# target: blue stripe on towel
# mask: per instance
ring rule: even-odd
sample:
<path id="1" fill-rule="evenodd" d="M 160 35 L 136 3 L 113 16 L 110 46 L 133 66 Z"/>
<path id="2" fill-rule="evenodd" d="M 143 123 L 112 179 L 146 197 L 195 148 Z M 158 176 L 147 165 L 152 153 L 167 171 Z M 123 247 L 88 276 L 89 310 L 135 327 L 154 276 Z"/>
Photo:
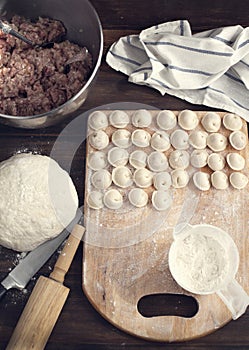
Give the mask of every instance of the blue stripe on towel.
<path id="1" fill-rule="evenodd" d="M 116 54 L 111 51 L 108 52 L 110 53 L 115 57 L 130 63 L 134 65 L 139 66 L 142 64 L 138 62 L 130 59 L 126 57 L 121 56 Z"/>
<path id="2" fill-rule="evenodd" d="M 184 36 L 184 21 L 182 20 L 180 20 L 180 35 L 183 36 Z"/>
<path id="3" fill-rule="evenodd" d="M 242 105 L 237 101 L 233 99 L 230 97 L 229 97 L 231 101 L 232 101 L 238 106 L 241 108 L 245 109 L 245 110 L 249 111 L 249 109 L 246 107 Z M 219 93 L 227 97 L 227 94 L 226 94 L 222 91 L 211 87 L 209 86 L 206 88 L 209 89 Z"/>
<path id="4" fill-rule="evenodd" d="M 229 53 L 214 51 L 199 49 L 190 47 L 177 44 L 171 43 L 172 42 L 167 42 L 163 41 L 165 42 L 144 42 L 146 45 L 159 46 L 163 45 L 168 46 L 172 46 L 180 48 L 185 50 L 192 51 L 199 53 L 203 53 L 205 54 L 221 56 L 230 57 L 234 54 L 233 53 Z"/>

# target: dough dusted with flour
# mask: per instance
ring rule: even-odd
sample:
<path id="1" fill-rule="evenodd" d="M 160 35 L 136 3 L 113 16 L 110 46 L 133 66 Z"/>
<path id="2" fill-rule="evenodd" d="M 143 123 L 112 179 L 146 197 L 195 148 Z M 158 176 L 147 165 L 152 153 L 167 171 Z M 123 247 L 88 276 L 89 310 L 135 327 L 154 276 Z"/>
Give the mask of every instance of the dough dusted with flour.
<path id="1" fill-rule="evenodd" d="M 46 156 L 30 154 L 19 154 L 12 157 L 0 164 L 0 189 L 1 193 L 0 210 L 0 244 L 8 248 L 18 251 L 28 251 L 32 250 L 45 241 L 58 235 L 72 220 L 76 213 L 78 205 L 78 199 L 76 190 L 68 173 L 61 168 L 56 161 Z"/>

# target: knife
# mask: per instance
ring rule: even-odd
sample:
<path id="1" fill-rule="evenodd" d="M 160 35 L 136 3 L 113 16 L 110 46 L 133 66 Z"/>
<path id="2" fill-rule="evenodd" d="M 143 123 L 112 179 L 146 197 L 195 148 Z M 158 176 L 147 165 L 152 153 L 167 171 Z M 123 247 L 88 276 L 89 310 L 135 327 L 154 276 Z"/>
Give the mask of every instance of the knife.
<path id="1" fill-rule="evenodd" d="M 45 263 L 55 251 L 67 237 L 73 228 L 80 219 L 82 215 L 82 211 L 78 209 L 75 217 L 65 229 L 56 237 L 40 245 L 32 251 L 23 259 L 20 262 L 8 275 L 0 284 L 0 300 L 5 294 L 8 290 L 14 288 L 22 290 L 27 285 L 30 280 L 36 273 Z"/>

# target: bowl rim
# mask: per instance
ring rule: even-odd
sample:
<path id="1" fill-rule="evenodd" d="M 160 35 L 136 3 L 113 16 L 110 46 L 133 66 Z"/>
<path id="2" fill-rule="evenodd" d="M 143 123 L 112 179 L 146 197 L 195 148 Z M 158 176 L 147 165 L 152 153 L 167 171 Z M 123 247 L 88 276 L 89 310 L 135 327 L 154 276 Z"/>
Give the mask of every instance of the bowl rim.
<path id="1" fill-rule="evenodd" d="M 89 0 L 86 0 L 89 6 L 92 10 L 96 18 L 98 25 L 99 32 L 100 36 L 100 40 L 98 56 L 96 63 L 92 72 L 89 78 L 86 83 L 75 95 L 65 102 L 57 107 L 47 112 L 44 112 L 40 114 L 23 116 L 16 116 L 4 114 L 0 113 L 0 118 L 8 119 L 13 120 L 28 120 L 41 118 L 45 117 L 47 118 L 51 115 L 53 115 L 58 112 L 70 103 L 75 101 L 88 87 L 94 79 L 101 64 L 102 56 L 103 55 L 104 43 L 103 28 L 98 14 L 96 10 Z"/>

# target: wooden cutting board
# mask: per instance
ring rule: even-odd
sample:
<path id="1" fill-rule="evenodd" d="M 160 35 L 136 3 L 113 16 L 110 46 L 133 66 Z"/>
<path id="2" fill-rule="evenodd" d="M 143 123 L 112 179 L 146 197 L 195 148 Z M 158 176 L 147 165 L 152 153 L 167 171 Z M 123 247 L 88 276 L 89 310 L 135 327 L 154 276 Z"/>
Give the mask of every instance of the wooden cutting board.
<path id="1" fill-rule="evenodd" d="M 220 298 L 216 294 L 208 295 L 196 295 L 188 293 L 176 284 L 171 275 L 168 266 L 168 252 L 173 239 L 173 229 L 180 222 L 188 222 L 192 224 L 211 224 L 221 228 L 232 236 L 238 248 L 240 255 L 240 264 L 236 279 L 249 294 L 249 243 L 248 224 L 249 184 L 242 190 L 235 190 L 231 186 L 226 190 L 217 190 L 212 187 L 209 191 L 204 192 L 195 190 L 191 180 L 189 184 L 185 189 L 172 189 L 173 199 L 173 205 L 168 212 L 156 212 L 149 203 L 146 208 L 135 209 L 128 204 L 117 211 L 107 209 L 95 210 L 89 209 L 85 199 L 85 222 L 87 234 L 84 244 L 83 269 L 83 288 L 86 295 L 98 312 L 110 322 L 119 328 L 129 333 L 149 340 L 162 341 L 182 341 L 203 336 L 216 330 L 223 326 L 232 319 L 231 314 Z M 138 302 L 143 296 L 157 294 L 175 294 L 192 296 L 198 304 L 198 312 L 192 317 L 167 316 L 145 317 L 138 311 Z M 249 176 L 248 161 L 249 153 L 248 146 L 240 152 L 246 160 L 246 166 L 243 173 Z M 91 170 L 86 167 L 85 196 L 91 189 L 90 179 Z M 228 136 L 229 132 L 222 126 L 220 132 Z M 243 130 L 247 135 L 247 124 L 243 121 Z M 87 157 L 93 150 L 88 144 L 87 151 Z M 110 135 L 113 131 L 113 127 L 108 127 L 106 131 Z M 229 145 L 223 153 L 227 153 L 232 149 Z M 206 112 L 197 112 L 200 119 Z M 152 111 L 153 119 L 159 111 Z M 228 175 L 230 171 L 226 166 L 225 170 Z M 224 117 L 222 111 L 219 116 Z M 106 110 L 107 115 L 111 112 Z M 133 112 L 127 111 L 128 115 Z"/>

